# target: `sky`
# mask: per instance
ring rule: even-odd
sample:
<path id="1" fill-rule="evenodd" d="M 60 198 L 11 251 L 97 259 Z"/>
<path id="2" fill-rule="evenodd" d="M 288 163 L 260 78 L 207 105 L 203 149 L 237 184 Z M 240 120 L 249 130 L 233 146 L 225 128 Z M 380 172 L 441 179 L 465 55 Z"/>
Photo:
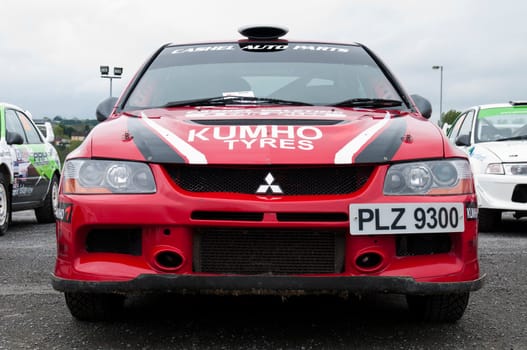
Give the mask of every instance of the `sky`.
<path id="1" fill-rule="evenodd" d="M 192 1 L 148 0 L 2 0 L 0 28 L 0 101 L 14 104 L 30 111 L 35 119 L 60 117 L 95 118 L 96 105 L 110 95 L 110 81 L 99 76 L 99 65 L 123 67 L 122 79 L 113 81 L 113 95 L 118 96 L 143 62 L 162 45 L 170 42 L 182 43 L 240 39 L 238 27 L 254 24 L 277 24 L 289 28 L 288 39 L 326 41 L 347 43 L 358 42 L 367 46 L 380 57 L 395 75 L 409 94 L 417 93 L 427 98 L 433 106 L 432 121 L 439 118 L 441 88 L 441 72 L 431 68 L 435 65 L 443 66 L 441 111 L 462 110 L 474 105 L 527 99 L 527 25 L 525 21 L 527 2 L 515 0 L 445 0 L 437 1 L 409 0 L 328 0 L 310 1 L 263 0 L 259 2 L 247 0 L 196 0 Z"/>

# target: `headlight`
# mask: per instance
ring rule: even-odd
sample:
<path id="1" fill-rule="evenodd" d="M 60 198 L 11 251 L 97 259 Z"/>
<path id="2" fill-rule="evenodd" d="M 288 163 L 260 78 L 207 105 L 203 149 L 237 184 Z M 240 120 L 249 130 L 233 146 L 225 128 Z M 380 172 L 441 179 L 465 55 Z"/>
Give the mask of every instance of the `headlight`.
<path id="1" fill-rule="evenodd" d="M 149 166 L 144 163 L 124 161 L 80 159 L 74 159 L 66 162 L 64 169 L 64 193 L 86 194 L 107 193 L 155 193 L 156 188 L 152 172 Z"/>
<path id="2" fill-rule="evenodd" d="M 489 164 L 488 164 L 486 169 L 485 172 L 487 174 L 500 175 L 504 175 L 505 173 L 503 167 L 504 166 L 500 163 L 491 163 Z"/>
<path id="3" fill-rule="evenodd" d="M 517 175 L 526 176 L 527 174 L 527 164 L 525 163 L 512 163 L 508 164 L 504 164 L 504 168 L 506 176 L 507 175 Z"/>
<path id="4" fill-rule="evenodd" d="M 404 163 L 392 165 L 388 170 L 384 184 L 384 195 L 444 195 L 465 194 L 474 192 L 473 179 L 469 163 L 465 160 L 458 159 L 454 160 L 445 160 Z"/>

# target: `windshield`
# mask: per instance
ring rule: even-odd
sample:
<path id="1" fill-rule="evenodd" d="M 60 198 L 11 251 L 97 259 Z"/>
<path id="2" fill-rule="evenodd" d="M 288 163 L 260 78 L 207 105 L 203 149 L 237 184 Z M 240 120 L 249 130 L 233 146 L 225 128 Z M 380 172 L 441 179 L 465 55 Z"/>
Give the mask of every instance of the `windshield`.
<path id="1" fill-rule="evenodd" d="M 184 105 L 184 101 L 192 101 L 192 105 L 210 105 L 211 101 L 218 105 L 221 97 L 230 97 L 221 103 L 228 104 L 246 104 L 254 102 L 260 104 L 336 105 L 363 108 L 405 108 L 400 95 L 371 57 L 361 46 L 294 43 L 289 43 L 282 45 L 255 45 L 249 50 L 241 48 L 236 42 L 226 44 L 182 46 L 169 46 L 162 51 L 139 79 L 126 101 L 124 109 L 127 110 Z M 266 50 L 264 46 L 281 46 L 281 50 Z M 232 99 L 233 95 L 244 99 Z M 382 103 L 375 103 L 378 99 Z"/>
<path id="2" fill-rule="evenodd" d="M 516 140 L 527 139 L 527 107 L 504 107 L 502 108 L 497 108 L 483 109 L 479 112 L 475 127 L 476 132 L 475 139 L 476 142 L 504 141 L 509 140 Z"/>

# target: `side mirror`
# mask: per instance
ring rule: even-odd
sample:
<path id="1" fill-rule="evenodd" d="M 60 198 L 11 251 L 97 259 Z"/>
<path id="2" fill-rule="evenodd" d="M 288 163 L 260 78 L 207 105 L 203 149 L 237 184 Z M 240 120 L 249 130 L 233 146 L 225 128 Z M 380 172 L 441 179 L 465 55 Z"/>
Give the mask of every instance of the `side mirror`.
<path id="1" fill-rule="evenodd" d="M 14 144 L 18 144 L 19 145 L 24 143 L 24 139 L 23 138 L 19 133 L 6 131 L 6 143 L 10 145 Z"/>
<path id="2" fill-rule="evenodd" d="M 425 98 L 419 95 L 415 94 L 411 95 L 411 97 L 413 100 L 419 111 L 424 118 L 429 119 L 430 119 L 432 112 L 432 107 L 430 102 Z"/>
<path id="3" fill-rule="evenodd" d="M 470 146 L 470 136 L 467 134 L 461 134 L 463 135 L 459 135 L 455 140 L 455 145 L 458 146 Z"/>
<path id="4" fill-rule="evenodd" d="M 109 117 L 113 110 L 116 104 L 118 99 L 115 97 L 109 97 L 101 102 L 97 107 L 96 110 L 96 116 L 97 120 L 101 122 L 105 120 Z"/>

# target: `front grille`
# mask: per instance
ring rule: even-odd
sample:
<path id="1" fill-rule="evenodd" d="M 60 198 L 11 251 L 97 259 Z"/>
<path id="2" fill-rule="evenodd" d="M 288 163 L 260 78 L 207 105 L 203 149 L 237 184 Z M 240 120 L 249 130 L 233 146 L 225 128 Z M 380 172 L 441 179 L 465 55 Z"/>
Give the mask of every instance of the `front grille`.
<path id="1" fill-rule="evenodd" d="M 295 222 L 293 221 L 302 222 L 344 222 L 348 221 L 348 214 L 336 212 L 337 213 L 306 213 L 299 212 L 297 213 L 277 213 L 276 216 L 278 221 L 285 222 Z"/>
<path id="2" fill-rule="evenodd" d="M 225 228 L 205 228 L 196 231 L 194 237 L 194 272 L 249 275 L 256 274 L 290 275 L 295 274 L 325 274 L 342 272 L 344 263 L 344 249 L 345 231 L 337 231 L 279 230 Z"/>
<path id="3" fill-rule="evenodd" d="M 267 194 L 274 195 L 333 195 L 348 194 L 358 191 L 368 180 L 373 170 L 372 166 L 339 166 L 317 167 L 271 167 L 267 166 L 259 167 L 242 167 L 195 166 L 181 165 L 169 165 L 165 168 L 176 185 L 187 191 L 196 192 L 255 194 L 262 185 L 268 188 Z M 274 191 L 271 185 L 280 187 L 281 193 Z M 272 181 L 269 181 L 268 174 L 272 174 Z"/>
<path id="4" fill-rule="evenodd" d="M 344 222 L 348 221 L 348 214 L 341 212 L 315 212 L 317 213 L 309 212 L 277 212 L 276 217 L 277 221 L 284 222 Z M 214 221 L 255 221 L 259 222 L 264 220 L 264 212 L 248 212 L 238 211 L 234 212 L 220 211 L 193 211 L 191 214 L 191 219 L 195 220 Z"/>
<path id="5" fill-rule="evenodd" d="M 200 211 L 193 211 L 191 214 L 191 219 L 196 220 L 202 220 L 225 221 L 263 221 L 264 213 L 246 212 L 232 212 Z"/>

